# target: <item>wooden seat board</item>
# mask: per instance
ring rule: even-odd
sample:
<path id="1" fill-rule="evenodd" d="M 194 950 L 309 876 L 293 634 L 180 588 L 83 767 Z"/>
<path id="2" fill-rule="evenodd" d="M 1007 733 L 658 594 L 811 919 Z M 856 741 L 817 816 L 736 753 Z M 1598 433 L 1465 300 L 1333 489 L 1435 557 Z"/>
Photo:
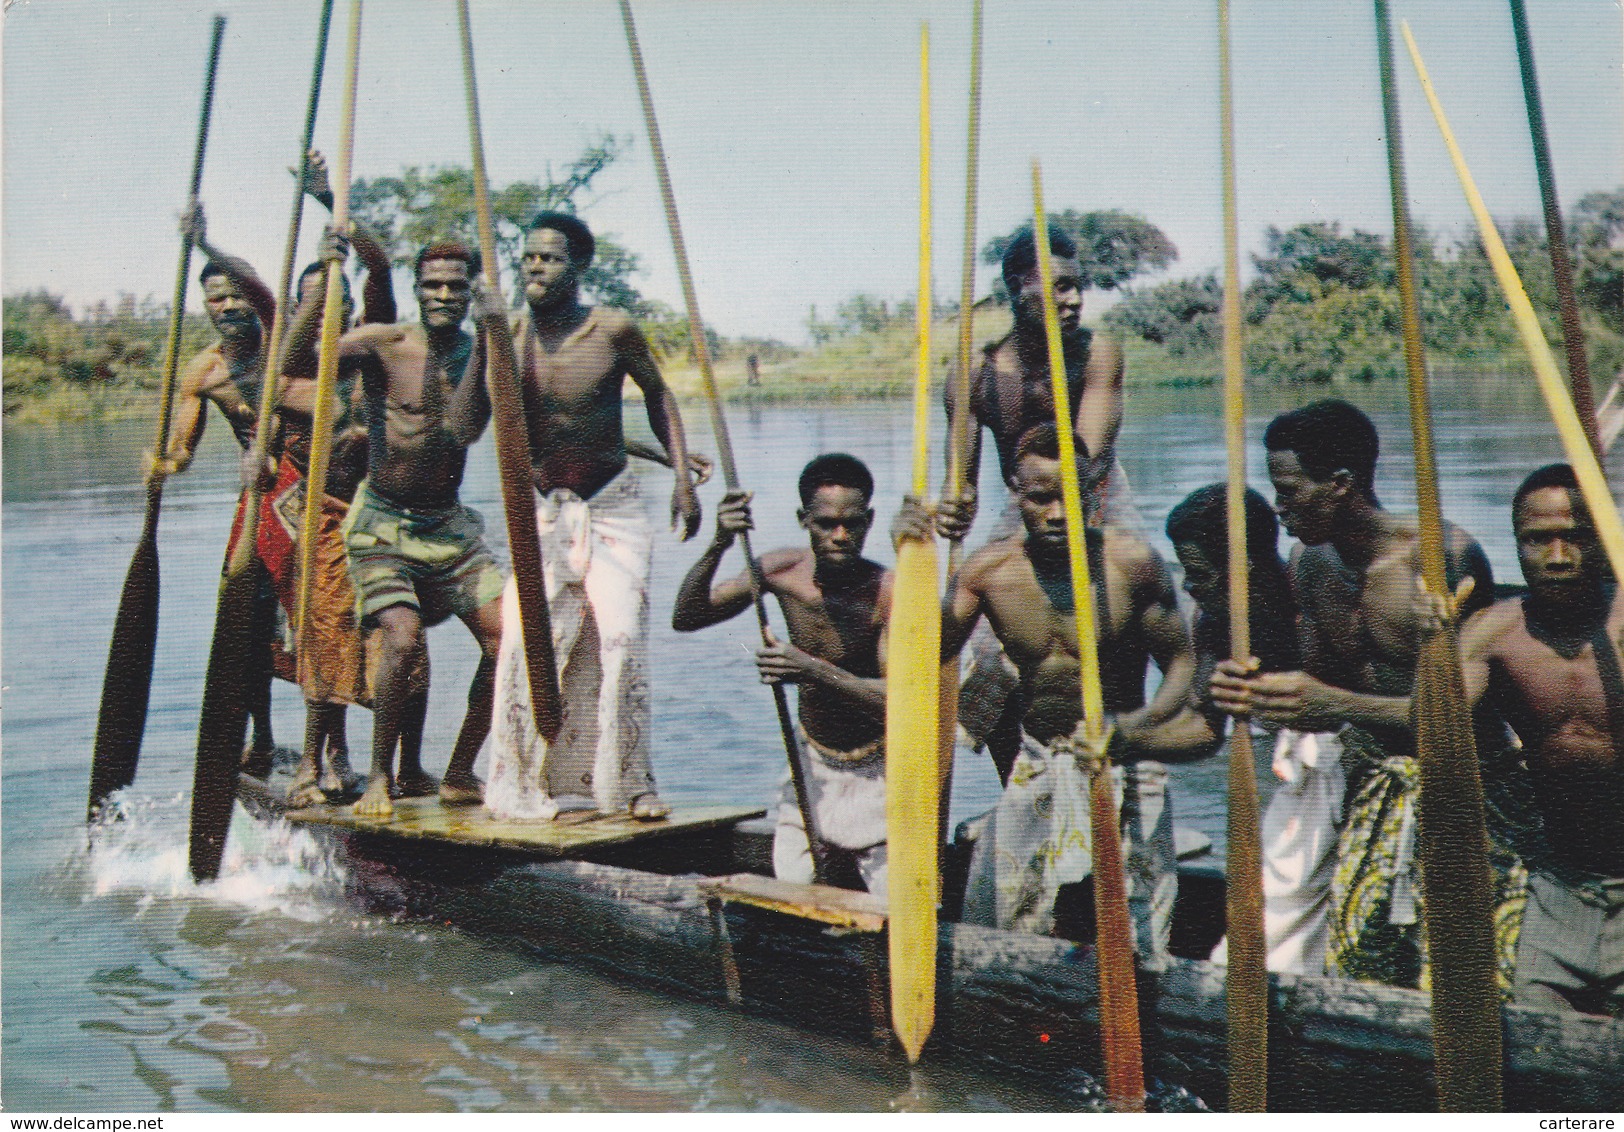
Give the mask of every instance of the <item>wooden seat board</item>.
<path id="1" fill-rule="evenodd" d="M 748 873 L 699 881 L 700 891 L 725 901 L 745 904 L 853 931 L 878 932 L 884 928 L 887 917 L 886 903 L 869 893 L 813 884 L 800 884 Z"/>

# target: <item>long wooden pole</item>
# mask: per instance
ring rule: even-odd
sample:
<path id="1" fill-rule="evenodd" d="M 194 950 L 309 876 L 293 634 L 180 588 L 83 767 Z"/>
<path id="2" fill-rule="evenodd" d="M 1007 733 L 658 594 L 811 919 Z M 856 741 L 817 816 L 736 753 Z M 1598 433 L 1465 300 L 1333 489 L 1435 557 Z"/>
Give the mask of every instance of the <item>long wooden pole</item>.
<path id="1" fill-rule="evenodd" d="M 969 103 L 967 138 L 965 214 L 960 297 L 957 365 L 954 377 L 954 412 L 947 438 L 948 460 L 943 496 L 955 500 L 963 493 L 970 433 L 970 385 L 973 351 L 973 316 L 979 151 L 982 51 L 983 0 L 973 0 Z M 940 826 L 944 841 L 951 798 L 960 687 L 960 663 L 957 657 L 943 664 L 940 680 L 939 739 Z M 948 544 L 947 573 L 950 579 L 961 566 L 963 539 L 952 539 Z"/>
<path id="2" fill-rule="evenodd" d="M 941 618 L 937 552 L 933 538 L 904 541 L 898 549 L 887 641 L 886 728 L 890 984 L 893 1029 L 910 1063 L 916 1062 L 935 1023 L 939 827 L 938 730 Z M 930 275 L 931 203 L 930 189 L 929 44 L 928 24 L 920 25 L 919 275 L 916 297 L 916 348 L 911 495 L 922 500 L 928 485 L 928 439 L 932 294 Z"/>
<path id="3" fill-rule="evenodd" d="M 1596 458 L 1524 288 L 1461 153 L 1407 24 L 1401 24 L 1406 44 L 1479 230 L 1491 265 L 1501 287 L 1542 392 L 1616 578 L 1624 585 L 1624 527 Z"/>
<path id="4" fill-rule="evenodd" d="M 1416 671 L 1415 727 L 1420 773 L 1418 845 L 1431 967 L 1434 1062 L 1441 1111 L 1498 1111 L 1502 1105 L 1502 1047 L 1493 922 L 1493 902 L 1483 798 L 1470 709 L 1467 704 L 1454 624 L 1449 624 L 1423 644 Z M 1435 595 L 1448 596 L 1444 540 L 1403 160 L 1401 126 L 1393 64 L 1390 21 L 1386 0 L 1374 0 L 1404 347 L 1410 397 L 1422 569 L 1425 585 Z"/>
<path id="5" fill-rule="evenodd" d="M 235 795 L 238 767 L 248 715 L 244 694 L 255 672 L 254 653 L 268 644 L 254 638 L 254 609 L 262 575 L 256 567 L 255 546 L 261 499 L 257 486 L 250 485 L 244 493 L 241 531 L 229 558 L 219 594 L 201 709 L 191 815 L 189 869 L 195 880 L 209 880 L 218 875 Z M 304 196 L 304 180 L 312 141 L 325 65 L 333 0 L 323 0 L 298 160 L 300 173 L 295 184 L 273 325 L 263 347 L 264 374 L 279 374 L 282 341 L 289 318 L 291 289 Z M 268 376 L 262 383 L 255 434 L 250 446 L 252 466 L 262 466 L 270 439 L 277 383 Z"/>
<path id="6" fill-rule="evenodd" d="M 1509 0 L 1530 133 L 1546 226 L 1548 247 L 1557 294 L 1574 406 L 1598 460 L 1603 454 L 1592 385 L 1574 284 L 1573 270 L 1559 205 L 1524 0 Z"/>
<path id="7" fill-rule="evenodd" d="M 1053 296 L 1054 277 L 1039 161 L 1032 159 L 1034 229 L 1058 438 L 1078 647 L 1085 741 L 1096 753 L 1089 786 L 1101 1026 L 1109 1102 L 1120 1111 L 1143 1111 L 1144 1104 L 1143 1064 L 1136 985 L 1117 810 L 1105 748 L 1104 711 L 1095 610 L 1063 350 Z"/>
<path id="8" fill-rule="evenodd" d="M 1226 919 L 1227 942 L 1226 997 L 1228 1023 L 1229 1111 L 1261 1112 L 1266 1110 L 1268 1070 L 1267 1045 L 1268 985 L 1263 908 L 1260 818 L 1250 720 L 1235 719 L 1229 736 Z M 1251 657 L 1249 563 L 1245 501 L 1246 484 L 1245 381 L 1242 359 L 1242 295 L 1239 282 L 1235 158 L 1229 1 L 1218 0 L 1224 265 L 1223 342 L 1225 438 L 1228 461 L 1226 504 L 1228 560 L 1228 596 L 1231 656 L 1241 661 Z"/>
<path id="9" fill-rule="evenodd" d="M 306 480 L 306 493 L 300 540 L 300 581 L 297 621 L 297 648 L 305 651 L 314 588 L 319 532 L 332 440 L 335 406 L 339 339 L 344 330 L 344 279 L 342 262 L 335 259 L 326 264 L 324 282 L 325 290 Z M 362 7 L 361 0 L 353 0 L 350 21 L 350 41 L 340 122 L 341 132 L 337 163 L 332 223 L 334 232 L 347 233 L 353 161 L 355 105 L 358 82 L 359 47 Z"/>
<path id="10" fill-rule="evenodd" d="M 122 588 L 108 655 L 94 743 L 86 820 L 96 819 L 108 795 L 131 784 L 135 777 L 149 704 L 158 624 L 160 575 L 157 536 L 164 478 L 149 474 L 146 484 L 146 503 L 141 533 Z M 184 308 L 193 247 L 191 234 L 182 236 L 164 355 L 154 456 L 161 461 L 168 455 Z M 199 196 L 221 46 L 226 17 L 214 16 L 191 173 L 189 201 Z"/>
<path id="11" fill-rule="evenodd" d="M 686 307 L 691 345 L 699 368 L 726 488 L 730 493 L 740 490 L 736 463 L 699 306 L 647 76 L 629 0 L 620 0 L 621 14 Z M 772 685 L 773 698 L 790 771 L 793 791 L 812 855 L 814 880 L 820 883 L 826 878 L 825 847 L 815 824 L 797 733 L 783 685 Z M 762 643 L 772 643 L 759 566 L 751 547 L 749 531 L 739 533 Z M 674 469 L 679 476 L 685 471 Z"/>
<path id="12" fill-rule="evenodd" d="M 488 386 L 492 404 L 498 462 L 518 602 L 533 716 L 539 733 L 552 745 L 561 727 L 561 701 L 534 502 L 535 494 L 530 445 L 511 334 L 502 326 L 485 335 Z M 501 293 L 477 93 L 468 0 L 457 0 L 473 167 L 476 214 L 486 284 L 494 295 Z"/>

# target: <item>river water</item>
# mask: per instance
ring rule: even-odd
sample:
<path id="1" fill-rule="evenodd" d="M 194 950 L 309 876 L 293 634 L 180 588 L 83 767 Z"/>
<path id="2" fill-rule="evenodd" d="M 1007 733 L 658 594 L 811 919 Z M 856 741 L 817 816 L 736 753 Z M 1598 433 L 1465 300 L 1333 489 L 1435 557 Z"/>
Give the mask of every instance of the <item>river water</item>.
<path id="1" fill-rule="evenodd" d="M 198 708 L 218 575 L 235 493 L 235 448 L 217 419 L 193 468 L 167 486 L 162 524 L 163 590 L 156 674 L 139 778 L 123 800 L 129 818 L 88 854 L 81 822 L 101 676 L 120 583 L 140 527 L 139 450 L 151 442 L 146 421 L 4 432 L 3 791 L 3 1105 L 16 1110 L 885 1110 L 910 1088 L 906 1071 L 889 1054 L 621 986 L 582 971 L 489 945 L 447 927 L 365 913 L 346 901 L 344 869 L 305 834 L 257 823 L 238 811 L 222 881 L 198 888 L 185 875 L 185 827 Z M 782 756 L 769 694 L 754 678 L 751 618 L 685 637 L 668 629 L 669 600 L 700 547 L 657 538 L 653 656 L 656 773 L 666 797 L 765 805 L 777 786 Z M 892 559 L 884 531 L 908 473 L 909 406 L 890 403 L 733 409 L 731 421 L 741 475 L 756 492 L 757 547 L 803 543 L 794 521 L 794 475 L 820 451 L 851 450 L 874 468 L 880 519 L 868 551 L 883 563 Z M 1439 459 L 1446 513 L 1479 537 L 1500 579 L 1518 582 L 1507 505 L 1518 480 L 1537 464 L 1561 457 L 1552 429 L 1528 389 L 1498 380 L 1450 383 L 1438 392 Z M 1120 453 L 1154 541 L 1167 554 L 1159 523 L 1178 498 L 1224 473 L 1215 390 L 1156 390 L 1134 392 Z M 454 621 L 429 632 L 434 678 L 425 755 L 431 770 L 444 766 L 477 650 Z M 1065 1108 L 1065 1097 L 966 1072 L 934 1069 L 905 1103 L 943 1111 Z M 1413 501 L 1408 423 L 1398 393 L 1371 390 L 1353 396 L 1374 415 L 1386 446 L 1377 487 L 1386 505 L 1403 510 Z M 1223 843 L 1223 767 L 1216 761 L 1174 769 L 1177 819 Z M 996 799 L 996 779 L 986 759 L 964 756 L 955 777 L 954 819 L 982 811 Z M 502 524 L 489 440 L 472 453 L 464 500 Z M 275 729 L 282 744 L 297 744 L 304 713 L 293 688 L 277 685 Z M 351 749 L 364 765 L 371 727 L 367 712 L 351 712 Z M 689 407 L 696 448 L 713 451 L 698 405 Z M 1253 438 L 1286 397 L 1254 406 Z M 707 538 L 719 484 L 703 487 Z M 982 498 L 997 495 L 989 459 Z M 668 478 L 649 477 L 662 506 Z M 1254 450 L 1254 483 L 1267 488 Z"/>

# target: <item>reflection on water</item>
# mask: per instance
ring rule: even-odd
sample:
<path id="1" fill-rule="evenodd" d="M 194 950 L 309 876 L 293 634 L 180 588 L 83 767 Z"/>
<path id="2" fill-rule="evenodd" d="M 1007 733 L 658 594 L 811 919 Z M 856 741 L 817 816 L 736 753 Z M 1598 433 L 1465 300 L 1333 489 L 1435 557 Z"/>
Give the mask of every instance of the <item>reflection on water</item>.
<path id="1" fill-rule="evenodd" d="M 344 870 L 306 836 L 255 824 L 238 813 L 224 880 L 199 890 L 185 876 L 184 835 L 197 712 L 220 562 L 235 494 L 235 449 L 224 429 L 211 432 L 193 469 L 167 486 L 162 527 L 163 591 L 156 679 L 138 783 L 123 800 L 129 818 L 87 858 L 80 820 L 106 644 L 119 588 L 139 527 L 138 451 L 151 442 L 147 422 L 6 432 L 4 540 L 3 973 L 4 1105 L 14 1109 L 620 1109 L 1077 1109 L 1091 1082 L 1015 1082 L 931 1068 L 912 1083 L 899 1061 L 874 1050 L 647 993 L 472 939 L 443 926 L 363 914 L 344 899 Z M 654 574 L 655 767 L 666 795 L 762 805 L 776 790 L 782 758 L 772 706 L 745 649 L 756 637 L 749 618 L 691 636 L 672 633 L 665 615 L 678 580 L 701 550 L 660 535 Z M 868 553 L 890 562 L 884 531 L 907 474 L 906 404 L 742 409 L 732 416 L 740 474 L 756 493 L 757 547 L 800 544 L 793 479 L 808 458 L 825 450 L 851 450 L 874 467 L 880 520 Z M 1443 497 L 1450 516 L 1480 537 L 1500 578 L 1518 581 L 1506 506 L 1526 471 L 1560 455 L 1536 402 L 1464 385 L 1459 397 L 1438 393 Z M 1224 472 L 1213 389 L 1136 391 L 1120 452 L 1154 542 L 1167 553 L 1159 524 L 1173 502 Z M 434 672 L 426 755 L 432 768 L 447 756 L 478 651 L 455 622 L 430 632 Z M 1223 766 L 1213 762 L 1174 769 L 1178 819 L 1223 842 Z M 1405 509 L 1413 498 L 1403 403 L 1370 402 L 1386 446 L 1377 487 L 1387 505 Z M 997 783 L 985 758 L 961 751 L 953 807 L 960 819 L 992 804 Z M 490 445 L 484 441 L 471 458 L 466 501 L 493 517 L 501 513 Z M 284 744 L 298 739 L 303 711 L 294 690 L 278 686 L 274 722 Z M 352 711 L 351 749 L 367 751 L 370 717 Z M 998 495 L 991 459 L 983 470 L 983 499 Z M 1281 404 L 1257 403 L 1251 436 Z M 708 523 L 721 487 L 702 488 Z"/>

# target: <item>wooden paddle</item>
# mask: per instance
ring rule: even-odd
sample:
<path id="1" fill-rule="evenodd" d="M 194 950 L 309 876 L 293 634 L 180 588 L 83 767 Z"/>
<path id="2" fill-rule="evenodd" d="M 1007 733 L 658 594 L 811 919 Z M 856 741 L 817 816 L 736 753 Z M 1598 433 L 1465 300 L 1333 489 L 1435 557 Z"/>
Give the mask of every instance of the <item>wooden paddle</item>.
<path id="1" fill-rule="evenodd" d="M 888 934 L 892 1027 L 910 1063 L 917 1062 L 935 1020 L 939 833 L 938 721 L 941 656 L 941 612 L 937 553 L 933 539 L 903 541 L 898 549 L 887 638 L 886 689 L 886 759 L 889 905 Z M 922 24 L 920 44 L 919 274 L 916 301 L 916 367 L 911 495 L 922 500 L 927 490 L 929 433 L 930 337 L 932 315 L 929 76 L 929 24 Z"/>
<path id="2" fill-rule="evenodd" d="M 1230 1112 L 1266 1112 L 1268 988 L 1264 926 L 1259 806 L 1250 720 L 1235 719 L 1229 736 L 1226 917 L 1227 946 L 1226 999 L 1228 1020 L 1229 1108 Z M 1221 151 L 1224 258 L 1223 340 L 1225 437 L 1228 460 L 1227 495 L 1228 592 L 1231 656 L 1238 661 L 1250 658 L 1249 559 L 1245 505 L 1246 480 L 1245 381 L 1242 359 L 1242 294 L 1239 281 L 1229 1 L 1218 0 Z"/>
<path id="3" fill-rule="evenodd" d="M 973 0 L 969 106 L 967 137 L 965 215 L 959 314 L 958 356 L 954 380 L 954 411 L 947 439 L 948 453 L 947 472 L 942 493 L 945 498 L 956 499 L 963 493 L 970 434 L 970 385 L 973 349 L 973 294 L 975 266 L 981 79 L 983 0 Z M 940 678 L 939 743 L 940 840 L 945 840 L 950 806 L 957 731 L 961 668 L 958 656 L 943 664 Z M 950 579 L 961 566 L 963 539 L 952 539 L 948 546 L 947 574 Z"/>
<path id="4" fill-rule="evenodd" d="M 729 493 L 741 490 L 730 435 L 714 373 L 668 169 L 629 0 L 620 0 L 620 9 L 643 112 L 686 306 L 691 343 L 706 396 L 724 482 Z M 821 884 L 826 878 L 825 847 L 817 831 L 809 796 L 796 726 L 791 715 L 785 687 L 772 685 L 775 707 L 791 775 L 792 786 L 812 857 L 814 881 Z M 767 616 L 760 568 L 751 548 L 749 531 L 738 533 L 763 644 L 774 644 Z M 686 471 L 674 469 L 680 476 Z"/>
<path id="5" fill-rule="evenodd" d="M 1415 735 L 1420 767 L 1418 838 L 1431 975 L 1434 1066 L 1440 1111 L 1499 1111 L 1502 1105 L 1500 1000 L 1495 980 L 1494 906 L 1483 798 L 1471 713 L 1467 704 L 1455 626 L 1449 622 L 1423 644 L 1418 660 L 1414 696 Z M 1444 541 L 1402 151 L 1401 128 L 1386 0 L 1374 0 L 1404 348 L 1409 388 L 1423 580 L 1433 595 L 1449 597 Z"/>
<path id="6" fill-rule="evenodd" d="M 305 651 L 314 589 L 320 522 L 331 450 L 335 408 L 339 340 L 345 329 L 345 292 L 342 260 L 330 259 L 325 266 L 323 315 L 321 325 L 300 541 L 300 580 L 297 616 L 297 648 Z M 332 228 L 337 233 L 347 233 L 353 162 L 355 105 L 358 71 L 361 0 L 353 0 L 351 20 L 351 41 L 340 121 L 340 141 L 335 170 Z"/>
<path id="7" fill-rule="evenodd" d="M 1406 23 L 1401 25 L 1409 51 L 1479 230 L 1491 265 L 1501 287 L 1563 445 L 1616 578 L 1624 585 L 1624 526 L 1550 348 L 1515 269 L 1461 153 Z"/>
<path id="8" fill-rule="evenodd" d="M 1071 414 L 1059 324 L 1053 300 L 1053 271 L 1039 162 L 1032 160 L 1034 229 L 1058 439 L 1078 646 L 1085 741 L 1098 753 L 1090 780 L 1090 807 L 1101 1027 L 1108 1102 L 1119 1111 L 1143 1111 L 1145 1098 L 1136 984 L 1117 811 L 1109 768 L 1096 623 Z"/>
<path id="9" fill-rule="evenodd" d="M 244 491 L 242 525 L 221 582 L 201 709 L 190 827 L 189 864 L 191 875 L 200 882 L 218 876 L 233 805 L 248 712 L 244 695 L 255 670 L 254 653 L 268 645 L 253 636 L 253 611 L 264 573 L 255 553 L 261 496 L 256 484 Z M 333 0 L 323 0 L 305 119 L 299 147 L 300 174 L 296 181 L 273 325 L 264 344 L 265 374 L 279 374 L 304 196 L 304 182 L 319 101 Z M 270 440 L 277 381 L 263 380 L 250 461 L 255 468 L 263 465 Z"/>
<path id="10" fill-rule="evenodd" d="M 1510 9 L 1536 167 L 1546 225 L 1548 246 L 1558 298 L 1573 403 L 1597 459 L 1603 455 L 1594 397 L 1573 279 L 1573 271 L 1556 189 L 1524 1 L 1510 0 Z"/>
<path id="11" fill-rule="evenodd" d="M 146 504 L 141 533 L 122 589 L 109 650 L 95 736 L 86 821 L 95 821 L 108 795 L 131 784 L 135 778 L 149 702 L 158 624 L 160 578 L 157 533 L 164 478 L 149 474 L 146 483 Z M 154 457 L 162 461 L 168 453 L 181 331 L 194 240 L 189 233 L 182 237 L 163 363 Z M 214 17 L 190 181 L 189 202 L 199 196 L 225 17 Z"/>
<path id="12" fill-rule="evenodd" d="M 552 746 L 561 727 L 561 701 L 535 509 L 535 489 L 529 436 L 511 335 L 504 326 L 485 335 L 486 377 L 491 401 L 500 479 L 509 537 L 509 547 L 516 586 L 533 717 L 539 734 Z M 485 280 L 493 294 L 500 294 L 500 281 L 483 146 L 474 64 L 471 25 L 467 0 L 457 0 L 473 167 L 476 214 Z"/>

